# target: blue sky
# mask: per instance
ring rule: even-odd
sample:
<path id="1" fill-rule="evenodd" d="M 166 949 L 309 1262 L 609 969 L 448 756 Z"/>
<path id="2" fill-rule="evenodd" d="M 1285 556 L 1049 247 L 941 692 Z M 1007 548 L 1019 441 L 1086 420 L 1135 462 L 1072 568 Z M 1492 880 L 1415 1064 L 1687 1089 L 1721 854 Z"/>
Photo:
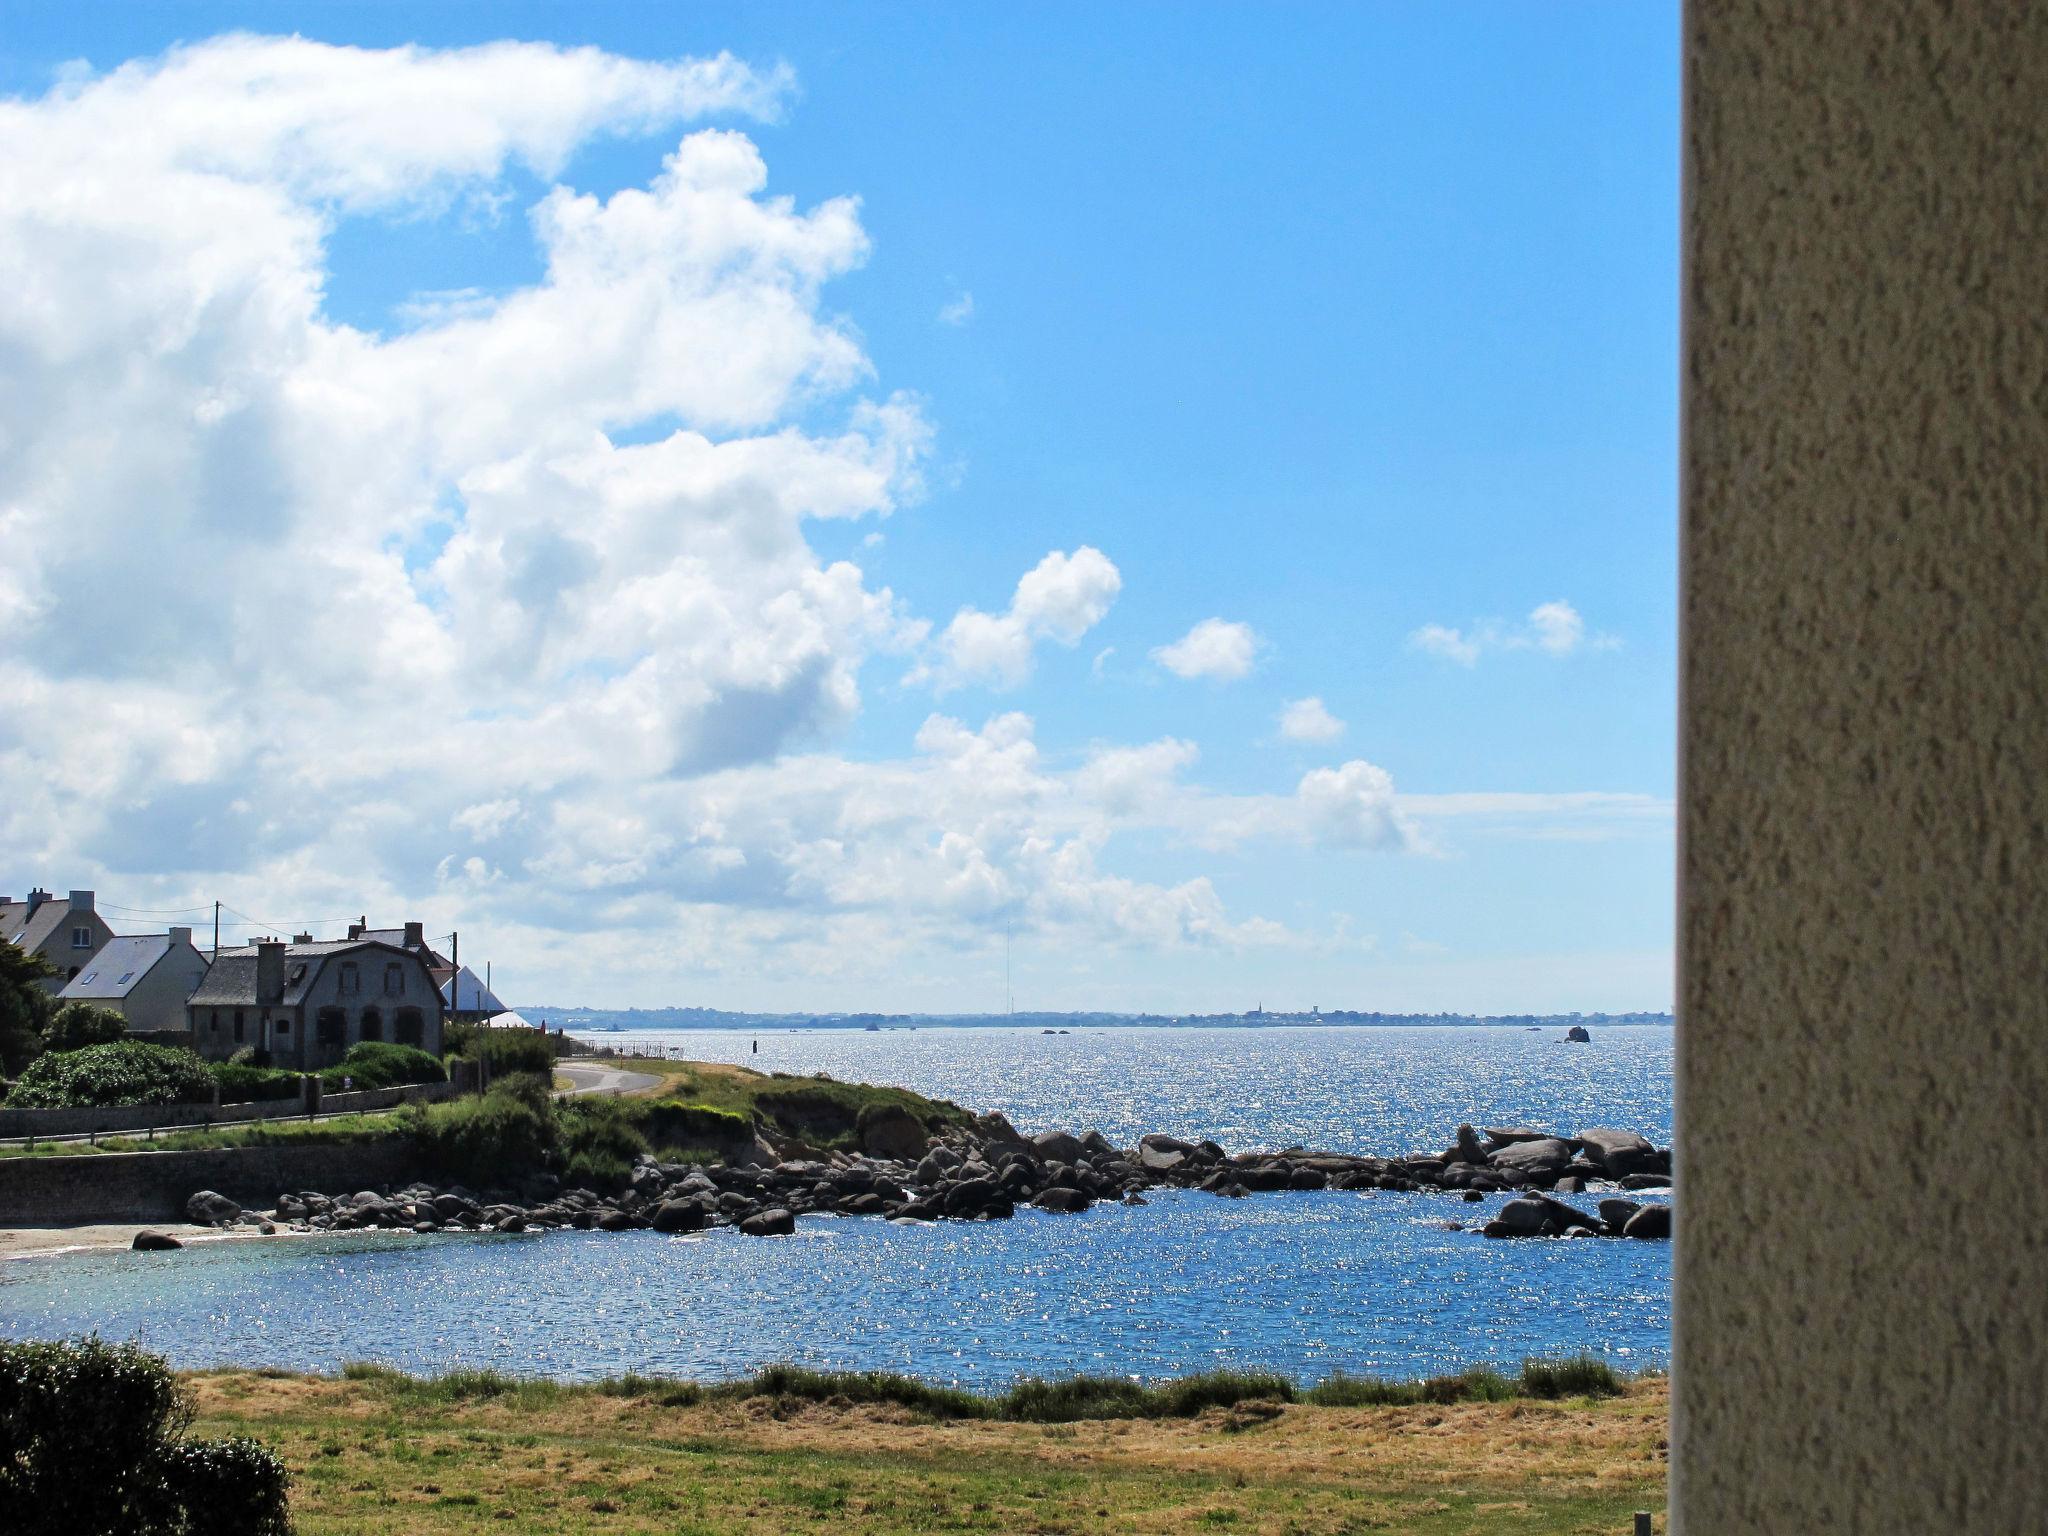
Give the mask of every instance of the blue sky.
<path id="1" fill-rule="evenodd" d="M 952 914 L 871 894 L 833 899 L 908 940 L 891 965 L 863 972 L 778 928 L 729 932 L 730 902 L 536 845 L 488 862 L 499 894 L 451 885 L 439 862 L 400 858 L 309 879 L 314 854 L 260 838 L 244 857 L 128 859 L 106 837 L 69 847 L 17 830 L 0 847 L 17 880 L 78 881 L 42 861 L 65 858 L 141 908 L 232 891 L 248 909 L 324 911 L 349 888 L 463 921 L 550 1001 L 873 1007 L 987 1007 L 988 932 L 1018 928 L 1019 1005 L 1187 1008 L 1301 1005 L 1476 1009 L 1661 1007 L 1669 1002 L 1675 706 L 1678 55 L 1676 6 L 1223 6 L 137 7 L 106 14 L 9 4 L 0 31 L 0 91 L 32 110 L 65 70 L 73 82 L 238 28 L 358 47 L 460 50 L 508 37 L 654 62 L 718 54 L 794 76 L 771 113 L 707 110 L 688 123 L 613 121 L 564 143 L 559 163 L 452 175 L 397 203 L 322 202 L 321 321 L 389 339 L 414 329 L 419 295 L 471 290 L 486 305 L 542 282 L 548 262 L 526 213 L 558 183 L 601 200 L 652 183 L 686 131 L 740 130 L 798 213 L 851 195 L 866 248 L 806 298 L 866 359 L 843 387 L 799 390 L 750 430 L 845 431 L 851 401 L 909 392 L 925 433 L 917 489 L 874 514 L 804 522 L 819 565 L 848 560 L 940 640 L 960 607 L 1001 614 L 1021 576 L 1053 551 L 1100 550 L 1121 578 L 1112 603 L 1074 641 L 1040 636 L 1019 686 L 963 674 L 945 688 L 882 645 L 852 660 L 859 698 L 764 748 L 763 768 L 820 752 L 853 765 L 901 763 L 935 711 L 975 731 L 1004 711 L 1030 716 L 1038 770 L 1057 779 L 1110 751 L 1168 739 L 1194 747 L 1176 779 L 1218 800 L 1090 827 L 1091 875 L 1169 891 L 1204 880 L 1232 920 L 1276 923 L 1299 943 L 1100 932 L 1034 903 L 1023 864 L 990 855 L 1004 894 Z M 1207 837 L 1193 824 L 1354 761 L 1384 770 L 1402 797 L 1605 795 L 1577 810 L 1416 812 L 1407 838 Z M 655 936 L 645 975 L 587 971 L 491 904 L 574 863 L 588 910 Z M 1250 627 L 1256 658 L 1244 676 L 1180 678 L 1152 655 L 1209 618 Z M 690 413 L 598 414 L 613 443 L 660 442 Z M 1312 696 L 1345 727 L 1333 740 L 1285 740 L 1279 711 Z M 474 789 L 531 821 L 555 785 Z M 1562 602 L 1578 627 L 1544 645 L 1532 611 Z M 438 556 L 449 532 L 414 515 L 415 564 Z M 63 766 L 63 746 L 13 748 L 42 771 Z M 792 913 L 793 897 L 753 892 L 762 912 Z M 952 826 L 934 823 L 903 834 L 933 848 Z"/>

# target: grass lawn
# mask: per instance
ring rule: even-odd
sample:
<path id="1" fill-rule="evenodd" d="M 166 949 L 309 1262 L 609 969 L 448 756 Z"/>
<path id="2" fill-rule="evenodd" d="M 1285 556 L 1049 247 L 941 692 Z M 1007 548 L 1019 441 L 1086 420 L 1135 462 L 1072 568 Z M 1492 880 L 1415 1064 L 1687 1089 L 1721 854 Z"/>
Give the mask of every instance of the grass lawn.
<path id="1" fill-rule="evenodd" d="M 1668 1387 L 1657 1377 L 1632 1382 L 1622 1397 L 1353 1409 L 1248 1402 L 1181 1420 L 1119 1420 L 1050 1424 L 934 1419 L 894 1405 L 756 1397 L 667 1405 L 658 1388 L 628 1396 L 547 1385 L 471 1398 L 379 1374 L 340 1380 L 231 1372 L 194 1377 L 200 1435 L 254 1434 L 281 1454 L 293 1472 L 293 1510 L 302 1534 L 494 1531 L 644 1533 L 683 1536 L 792 1532 L 1249 1533 L 1300 1536 L 1389 1530 L 1427 1536 L 1619 1536 L 1637 1509 L 1663 1510 Z"/>
<path id="2" fill-rule="evenodd" d="M 658 1101 L 699 1106 L 751 1118 L 758 1116 L 787 1133 L 825 1147 L 852 1146 L 851 1128 L 861 1110 L 873 1105 L 904 1108 L 932 1129 L 971 1120 L 970 1112 L 949 1101 L 929 1099 L 903 1088 L 843 1082 L 821 1077 L 763 1073 L 725 1063 L 620 1057 L 607 1059 L 607 1065 L 660 1077 L 660 1084 L 643 1091 L 642 1096 Z"/>
<path id="3" fill-rule="evenodd" d="M 202 1150 L 256 1146 L 289 1146 L 378 1140 L 404 1132 L 400 1110 L 337 1116 L 322 1120 L 281 1119 L 199 1128 L 161 1131 L 154 1139 L 136 1133 L 104 1134 L 94 1143 L 76 1140 L 0 1144 L 0 1157 L 63 1156 L 161 1151 Z"/>

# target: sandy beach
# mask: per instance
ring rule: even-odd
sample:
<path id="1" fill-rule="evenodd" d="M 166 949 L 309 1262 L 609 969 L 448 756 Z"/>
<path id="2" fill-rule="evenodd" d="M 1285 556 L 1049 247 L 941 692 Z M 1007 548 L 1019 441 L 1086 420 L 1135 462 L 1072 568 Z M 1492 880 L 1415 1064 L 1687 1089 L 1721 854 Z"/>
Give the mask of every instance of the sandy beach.
<path id="1" fill-rule="evenodd" d="M 228 1231 L 179 1222 L 149 1223 L 97 1223 L 65 1226 L 0 1228 L 0 1261 L 79 1250 L 128 1249 L 137 1233 L 146 1230 L 169 1234 L 184 1243 L 262 1236 L 253 1228 Z"/>

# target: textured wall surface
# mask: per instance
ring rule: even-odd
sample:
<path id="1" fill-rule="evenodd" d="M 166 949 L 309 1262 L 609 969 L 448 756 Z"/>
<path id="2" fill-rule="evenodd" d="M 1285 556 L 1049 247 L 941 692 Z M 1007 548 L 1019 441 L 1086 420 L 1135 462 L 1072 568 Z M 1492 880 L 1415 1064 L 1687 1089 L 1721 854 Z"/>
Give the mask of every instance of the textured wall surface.
<path id="1" fill-rule="evenodd" d="M 253 1207 L 268 1208 L 281 1192 L 307 1190 L 346 1194 L 417 1177 L 417 1155 L 408 1143 L 365 1143 L 197 1151 L 0 1159 L 0 1226 L 35 1226 L 97 1221 L 182 1220 L 185 1201 L 197 1190 L 212 1189 Z"/>
<path id="2" fill-rule="evenodd" d="M 1679 1227 L 1673 1513 L 1684 1535 L 2048 1531 L 2048 1199 L 2036 1157 L 2048 1140 L 2048 605 L 2048 220 L 2044 220 L 2048 7 L 1872 0 L 1699 1 L 1688 9 L 1687 297 L 1679 1152 L 1684 1193 Z"/>

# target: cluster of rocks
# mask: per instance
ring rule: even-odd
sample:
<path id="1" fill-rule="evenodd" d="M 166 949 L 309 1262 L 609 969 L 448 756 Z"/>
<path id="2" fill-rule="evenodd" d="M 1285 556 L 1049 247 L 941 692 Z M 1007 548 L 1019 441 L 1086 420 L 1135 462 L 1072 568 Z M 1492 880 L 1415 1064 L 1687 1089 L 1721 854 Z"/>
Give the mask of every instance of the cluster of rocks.
<path id="1" fill-rule="evenodd" d="M 256 1225 L 271 1230 L 541 1231 L 566 1228 L 690 1233 L 730 1225 L 749 1235 L 787 1235 L 801 1214 L 875 1215 L 897 1220 L 1006 1219 L 1022 1204 L 1057 1213 L 1079 1212 L 1101 1200 L 1143 1205 L 1146 1191 L 1165 1186 L 1203 1190 L 1228 1199 L 1277 1190 L 1445 1190 L 1475 1201 L 1496 1190 L 1519 1194 L 1482 1230 L 1497 1236 L 1598 1232 L 1643 1237 L 1669 1235 L 1669 1208 L 1607 1199 L 1596 1220 L 1540 1192 L 1576 1192 L 1600 1184 L 1632 1189 L 1669 1186 L 1670 1155 L 1631 1133 L 1598 1128 L 1567 1139 L 1520 1128 L 1479 1132 L 1461 1125 L 1456 1144 L 1442 1155 L 1388 1158 L 1320 1153 L 1297 1147 L 1278 1152 L 1231 1154 L 1216 1143 L 1155 1134 L 1120 1149 L 1097 1131 L 1023 1136 L 997 1113 L 933 1134 L 905 1110 L 864 1123 L 858 1151 L 825 1151 L 763 1132 L 746 1151 L 708 1165 L 640 1160 L 623 1190 L 606 1193 L 566 1187 L 552 1174 L 535 1175 L 514 1191 L 411 1185 L 392 1193 L 284 1193 L 270 1209 L 250 1211 L 209 1190 L 188 1201 L 188 1219 L 211 1226 Z"/>

